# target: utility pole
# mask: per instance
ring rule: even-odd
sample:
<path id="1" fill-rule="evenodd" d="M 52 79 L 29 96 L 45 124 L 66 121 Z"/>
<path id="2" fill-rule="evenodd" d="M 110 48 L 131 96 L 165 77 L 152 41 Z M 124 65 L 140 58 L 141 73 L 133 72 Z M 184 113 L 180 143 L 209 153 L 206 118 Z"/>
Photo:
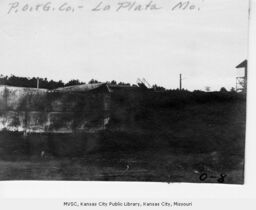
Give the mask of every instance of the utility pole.
<path id="1" fill-rule="evenodd" d="M 39 77 L 37 77 L 37 89 L 39 89 Z"/>
<path id="2" fill-rule="evenodd" d="M 179 89 L 182 90 L 182 74 L 180 74 L 179 77 Z"/>

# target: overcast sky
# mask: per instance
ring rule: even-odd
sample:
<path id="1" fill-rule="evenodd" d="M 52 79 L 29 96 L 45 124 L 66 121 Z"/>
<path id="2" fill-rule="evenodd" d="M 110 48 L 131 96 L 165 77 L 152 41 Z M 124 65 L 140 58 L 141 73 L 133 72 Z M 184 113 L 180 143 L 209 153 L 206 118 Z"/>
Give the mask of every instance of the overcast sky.
<path id="1" fill-rule="evenodd" d="M 71 79 L 78 79 L 86 82 L 92 78 L 102 81 L 114 80 L 133 83 L 139 78 L 146 78 L 150 84 L 157 84 L 169 88 L 177 88 L 179 84 L 179 73 L 184 75 L 183 87 L 187 89 L 204 89 L 207 85 L 213 90 L 218 89 L 223 86 L 227 88 L 235 87 L 235 77 L 242 73 L 234 67 L 247 57 L 248 17 L 248 0 L 201 0 L 193 1 L 201 10 L 191 11 L 171 11 L 171 5 L 178 0 L 154 0 L 164 9 L 156 11 L 133 12 L 119 11 L 95 12 L 89 11 L 100 1 L 96 0 L 76 0 L 68 1 L 73 5 L 84 5 L 85 8 L 73 13 L 53 12 L 22 12 L 7 14 L 9 0 L 0 0 L 0 74 L 32 77 L 36 76 L 45 77 L 51 79 L 67 81 Z M 19 3 L 30 2 L 32 6 L 37 2 L 48 2 L 43 0 L 26 0 Z M 105 0 L 115 6 L 116 0 Z M 57 4 L 65 1 L 58 0 L 53 2 Z M 150 1 L 140 0 L 141 4 Z"/>

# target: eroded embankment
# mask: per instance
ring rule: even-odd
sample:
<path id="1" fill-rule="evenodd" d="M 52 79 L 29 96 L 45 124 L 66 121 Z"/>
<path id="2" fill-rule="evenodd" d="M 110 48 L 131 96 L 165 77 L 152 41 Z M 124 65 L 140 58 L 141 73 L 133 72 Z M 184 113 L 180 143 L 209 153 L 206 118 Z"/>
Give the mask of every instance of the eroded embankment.
<path id="1" fill-rule="evenodd" d="M 103 93 L 94 93 L 87 92 L 81 93 L 68 93 L 52 92 L 42 89 L 24 88 L 1 86 L 0 89 L 0 130 L 15 131 L 29 133 L 42 133 L 46 132 L 55 133 L 89 132 L 95 132 L 104 129 L 108 120 L 108 112 L 106 102 L 108 104 L 107 95 Z"/>

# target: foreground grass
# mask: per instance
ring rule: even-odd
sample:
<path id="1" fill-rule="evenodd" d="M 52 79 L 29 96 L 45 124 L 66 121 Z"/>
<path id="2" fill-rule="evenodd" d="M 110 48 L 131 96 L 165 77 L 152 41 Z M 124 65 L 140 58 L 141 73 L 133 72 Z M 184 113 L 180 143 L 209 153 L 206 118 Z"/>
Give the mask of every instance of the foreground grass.
<path id="1" fill-rule="evenodd" d="M 101 155 L 97 154 L 86 156 L 82 158 L 50 158 L 46 157 L 42 159 L 36 158 L 30 160 L 14 161 L 0 161 L 0 176 L 1 180 L 77 180 L 124 181 L 144 181 L 167 182 L 199 182 L 216 183 L 220 182 L 221 174 L 226 176 L 222 183 L 235 183 L 239 184 L 243 183 L 243 161 L 235 157 L 237 163 L 234 169 L 222 168 L 223 165 L 216 160 L 216 154 L 206 154 L 190 155 L 166 153 L 154 154 L 147 152 L 136 155 L 132 154 L 112 155 L 106 153 Z M 199 178 L 206 173 L 208 178 L 203 180 Z"/>

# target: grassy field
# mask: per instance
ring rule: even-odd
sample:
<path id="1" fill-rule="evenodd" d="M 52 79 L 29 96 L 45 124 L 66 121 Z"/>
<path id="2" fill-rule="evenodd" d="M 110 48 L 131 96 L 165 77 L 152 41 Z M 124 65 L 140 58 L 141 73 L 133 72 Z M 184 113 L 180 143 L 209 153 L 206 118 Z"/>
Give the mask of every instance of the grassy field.
<path id="1" fill-rule="evenodd" d="M 230 157 L 233 167 L 225 167 L 225 162 L 221 163 L 217 160 L 215 153 L 205 154 L 183 154 L 171 151 L 160 152 L 157 154 L 153 153 L 156 151 L 147 151 L 137 154 L 112 154 L 108 153 L 94 154 L 78 158 L 51 158 L 47 157 L 42 159 L 38 158 L 34 158 L 19 160 L 1 160 L 0 163 L 1 170 L 0 175 L 1 180 L 78 180 L 125 181 L 144 181 L 167 182 L 181 182 L 234 183 L 240 184 L 243 183 L 243 158 L 234 156 Z M 222 175 L 225 176 L 223 181 L 221 181 Z M 205 174 L 208 174 L 205 180 Z"/>
<path id="2" fill-rule="evenodd" d="M 0 133 L 0 180 L 96 180 L 129 181 L 181 182 L 243 184 L 245 132 L 245 122 L 246 104 L 244 98 L 236 94 L 227 93 L 211 95 L 207 94 L 199 95 L 185 93 L 181 96 L 172 98 L 167 95 L 157 96 L 153 100 L 149 100 L 152 96 L 137 97 L 133 95 L 121 98 L 117 95 L 113 95 L 113 100 L 111 118 L 108 128 L 104 131 L 92 134 L 84 133 L 62 134 L 30 134 L 24 137 L 22 133 L 17 133 L 4 131 Z"/>

